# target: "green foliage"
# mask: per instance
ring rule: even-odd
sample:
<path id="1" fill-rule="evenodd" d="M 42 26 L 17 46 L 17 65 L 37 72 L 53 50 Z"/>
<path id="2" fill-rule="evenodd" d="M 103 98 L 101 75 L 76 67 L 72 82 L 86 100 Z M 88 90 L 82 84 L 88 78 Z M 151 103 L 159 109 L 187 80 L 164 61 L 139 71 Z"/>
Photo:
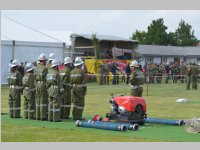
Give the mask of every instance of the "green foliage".
<path id="1" fill-rule="evenodd" d="M 168 27 L 164 25 L 164 20 L 161 18 L 160 18 L 156 20 L 153 20 L 151 24 L 147 27 L 147 32 L 143 31 L 140 31 L 136 30 L 132 35 L 132 39 L 135 40 L 139 40 L 140 44 L 157 45 L 164 45 L 183 46 L 195 46 L 198 42 L 197 38 L 194 35 L 194 30 L 192 30 L 192 26 L 187 23 L 183 20 L 181 20 L 178 27 L 175 32 L 171 32 L 167 33 L 166 31 L 168 28 Z"/>
<path id="2" fill-rule="evenodd" d="M 194 35 L 194 30 L 192 30 L 192 26 L 187 23 L 183 20 L 181 20 L 179 24 L 179 26 L 176 30 L 175 35 L 176 35 L 177 43 L 175 43 L 179 46 L 194 46 L 196 45 L 198 41 Z"/>
<path id="3" fill-rule="evenodd" d="M 134 40 L 138 40 L 140 44 L 145 44 L 146 36 L 146 32 L 144 31 L 140 31 L 136 30 L 135 33 L 132 34 L 132 39 Z"/>
<path id="4" fill-rule="evenodd" d="M 157 45 L 167 45 L 167 34 L 166 29 L 167 31 L 167 26 L 164 25 L 164 21 L 161 17 L 160 19 L 154 20 L 152 22 L 147 28 L 148 30 L 146 36 L 146 44 Z"/>

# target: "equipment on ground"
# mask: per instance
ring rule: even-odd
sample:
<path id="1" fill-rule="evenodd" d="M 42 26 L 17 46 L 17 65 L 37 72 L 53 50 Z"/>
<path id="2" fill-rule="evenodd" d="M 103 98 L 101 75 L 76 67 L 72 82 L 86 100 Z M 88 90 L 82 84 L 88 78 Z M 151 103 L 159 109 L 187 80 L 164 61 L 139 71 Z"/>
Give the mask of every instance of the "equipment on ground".
<path id="1" fill-rule="evenodd" d="M 154 118 L 145 118 L 144 121 L 145 119 L 145 123 L 160 124 L 170 125 L 181 126 L 185 124 L 184 120 L 170 120 L 166 119 Z"/>
<path id="2" fill-rule="evenodd" d="M 74 123 L 76 123 L 76 126 L 81 127 L 91 128 L 102 129 L 106 130 L 121 131 L 126 131 L 128 129 L 126 125 L 122 124 L 110 123 L 109 124 L 105 122 L 95 121 L 90 120 L 88 121 L 84 121 L 78 120 Z"/>
<path id="3" fill-rule="evenodd" d="M 106 117 L 110 119 L 110 120 L 114 120 L 118 122 L 127 122 L 131 124 L 138 123 L 141 125 L 144 124 L 144 120 L 146 117 L 146 104 L 145 99 L 141 97 L 129 96 L 119 96 L 117 97 L 112 97 L 111 101 L 110 99 L 111 107 L 111 112 L 106 114 Z"/>

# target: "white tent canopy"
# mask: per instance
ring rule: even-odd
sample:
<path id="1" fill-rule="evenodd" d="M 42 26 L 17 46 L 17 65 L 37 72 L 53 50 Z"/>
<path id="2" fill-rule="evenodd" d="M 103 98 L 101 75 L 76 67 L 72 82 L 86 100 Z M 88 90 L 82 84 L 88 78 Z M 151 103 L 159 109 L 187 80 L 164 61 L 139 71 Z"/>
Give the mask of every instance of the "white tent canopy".
<path id="1" fill-rule="evenodd" d="M 1 62 L 1 84 L 7 84 L 7 78 L 9 70 L 9 64 L 11 59 L 17 59 L 19 63 L 22 62 L 26 62 L 24 61 L 30 62 L 37 61 L 39 54 L 44 53 L 48 56 L 46 57 L 48 57 L 50 53 L 55 53 L 55 57 L 61 62 L 63 62 L 63 55 L 65 47 L 64 47 L 63 43 L 37 42 L 18 41 L 15 41 L 13 44 L 13 41 L 2 41 L 1 44 L 2 57 Z"/>

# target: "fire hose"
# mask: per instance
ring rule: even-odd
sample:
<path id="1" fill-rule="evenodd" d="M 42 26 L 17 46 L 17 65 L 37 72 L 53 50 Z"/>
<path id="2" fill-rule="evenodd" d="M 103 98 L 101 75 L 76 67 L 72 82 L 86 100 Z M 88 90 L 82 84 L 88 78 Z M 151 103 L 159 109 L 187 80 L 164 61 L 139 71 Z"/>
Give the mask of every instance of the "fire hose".
<path id="1" fill-rule="evenodd" d="M 126 131 L 128 129 L 126 125 L 124 124 L 109 123 L 109 124 L 106 122 L 105 122 L 97 121 L 99 122 L 95 121 L 90 121 L 92 120 L 87 121 L 83 121 L 77 120 L 76 122 L 76 126 L 81 127 L 91 128 L 102 129 L 106 130 L 121 131 Z"/>
<path id="2" fill-rule="evenodd" d="M 145 123 L 160 124 L 173 125 L 177 126 L 181 126 L 185 124 L 184 120 L 170 120 L 166 119 L 154 118 L 146 118 L 144 119 Z"/>

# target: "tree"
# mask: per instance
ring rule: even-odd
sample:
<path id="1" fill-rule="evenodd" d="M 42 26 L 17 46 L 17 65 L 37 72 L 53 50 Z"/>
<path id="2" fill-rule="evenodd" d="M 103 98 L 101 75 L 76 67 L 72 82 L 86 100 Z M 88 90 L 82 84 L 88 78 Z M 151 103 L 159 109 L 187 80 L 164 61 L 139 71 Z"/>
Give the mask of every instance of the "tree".
<path id="1" fill-rule="evenodd" d="M 147 44 L 145 43 L 146 37 L 146 32 L 144 31 L 140 31 L 136 30 L 132 35 L 132 39 L 134 40 L 138 40 L 140 44 Z"/>
<path id="2" fill-rule="evenodd" d="M 169 45 L 176 46 L 177 45 L 177 41 L 176 34 L 173 32 L 169 32 L 167 36 L 167 44 Z"/>
<path id="3" fill-rule="evenodd" d="M 176 34 L 177 44 L 179 46 L 194 46 L 196 45 L 198 41 L 196 37 L 194 35 L 194 30 L 192 30 L 192 26 L 187 23 L 183 20 L 181 20 L 177 29 L 176 28 L 175 36 Z"/>
<path id="4" fill-rule="evenodd" d="M 146 42 L 145 42 L 146 44 L 159 45 L 167 45 L 167 34 L 166 30 L 168 29 L 167 26 L 164 25 L 164 21 L 161 17 L 160 19 L 154 20 L 152 22 L 148 27 L 147 29 L 148 29 L 146 36 Z"/>
<path id="5" fill-rule="evenodd" d="M 97 39 L 96 34 L 92 34 L 92 43 L 94 47 L 95 58 L 98 59 L 99 59 L 99 40 Z"/>

